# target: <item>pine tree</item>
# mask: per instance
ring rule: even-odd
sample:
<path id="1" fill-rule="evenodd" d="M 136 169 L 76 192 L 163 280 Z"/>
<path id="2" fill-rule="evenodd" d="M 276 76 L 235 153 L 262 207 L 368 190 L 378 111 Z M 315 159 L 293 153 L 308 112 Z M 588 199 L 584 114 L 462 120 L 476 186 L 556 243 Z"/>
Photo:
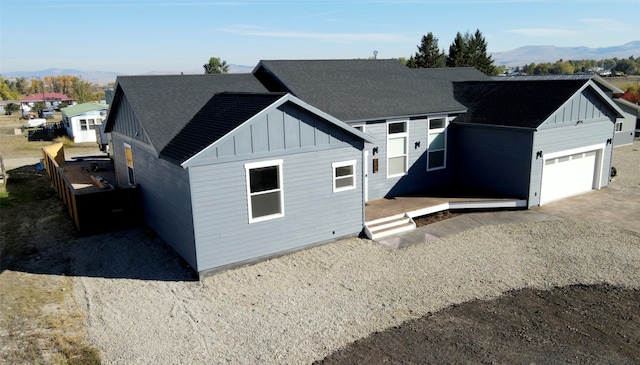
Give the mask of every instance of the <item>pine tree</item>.
<path id="1" fill-rule="evenodd" d="M 445 66 L 445 55 L 439 48 L 438 43 L 438 39 L 430 32 L 421 38 L 421 43 L 418 47 L 418 52 L 407 61 L 407 66 L 411 68 L 439 68 Z"/>
<path id="2" fill-rule="evenodd" d="M 487 54 L 487 47 L 486 40 L 478 29 L 473 36 L 468 31 L 464 36 L 458 32 L 454 41 L 449 48 L 449 53 L 446 60 L 446 67 L 474 67 L 480 71 L 488 75 L 495 75 L 497 70 L 493 63 L 491 56 Z"/>
<path id="3" fill-rule="evenodd" d="M 466 60 L 467 52 L 467 43 L 465 39 L 460 32 L 458 32 L 453 42 L 450 46 L 448 55 L 446 59 L 446 67 L 461 67 L 468 66 L 468 60 Z"/>

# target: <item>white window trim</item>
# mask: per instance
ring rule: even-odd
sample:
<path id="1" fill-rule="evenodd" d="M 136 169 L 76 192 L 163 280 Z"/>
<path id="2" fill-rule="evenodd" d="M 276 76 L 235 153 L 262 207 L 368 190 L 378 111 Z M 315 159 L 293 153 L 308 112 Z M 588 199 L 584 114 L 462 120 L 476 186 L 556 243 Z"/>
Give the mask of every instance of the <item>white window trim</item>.
<path id="1" fill-rule="evenodd" d="M 356 189 L 357 180 L 356 182 L 357 173 L 356 166 L 357 162 L 358 161 L 354 160 L 332 163 L 332 177 L 333 193 L 339 192 Z M 353 177 L 353 185 L 339 188 L 336 188 L 336 168 L 343 167 L 346 166 L 352 166 L 353 175 L 348 175 Z"/>
<path id="2" fill-rule="evenodd" d="M 436 117 L 431 117 L 427 119 L 427 161 L 426 165 L 427 171 L 434 171 L 438 170 L 445 169 L 447 164 L 447 133 L 449 122 L 449 118 L 445 116 L 440 116 Z M 444 133 L 444 148 L 433 151 L 434 152 L 440 151 L 444 151 L 443 164 L 444 165 L 432 168 L 429 168 L 429 159 L 431 151 L 430 147 L 429 138 L 432 133 L 435 134 Z M 430 121 L 436 119 L 444 119 L 444 128 L 430 129 Z"/>
<path id="3" fill-rule="evenodd" d="M 245 171 L 248 212 L 248 220 L 250 224 L 274 219 L 284 217 L 285 210 L 284 205 L 283 168 L 282 170 L 283 162 L 282 158 L 277 160 L 263 161 L 259 162 L 249 163 L 244 164 Z M 253 169 L 267 167 L 271 166 L 278 166 L 279 192 L 280 190 L 280 202 L 281 212 L 279 213 L 253 218 L 251 201 L 250 170 Z"/>
<path id="4" fill-rule="evenodd" d="M 366 133 L 365 128 L 366 130 L 366 123 L 359 123 L 355 124 L 352 124 L 351 126 L 356 129 L 361 128 L 361 132 Z"/>
<path id="5" fill-rule="evenodd" d="M 386 125 L 387 145 L 386 162 L 386 166 L 387 178 L 399 177 L 407 175 L 408 170 L 408 166 L 409 154 L 408 148 L 409 132 L 408 134 L 409 126 L 409 121 L 405 119 L 401 120 L 393 120 L 387 121 Z M 390 175 L 389 172 L 389 159 L 392 157 L 400 157 L 398 156 L 389 156 L 389 140 L 397 138 L 405 138 L 405 163 L 404 172 L 396 174 Z M 389 124 L 404 123 L 406 132 L 401 133 L 389 134 Z"/>
<path id="6" fill-rule="evenodd" d="M 624 127 L 624 125 L 622 121 L 619 121 L 615 123 L 615 132 L 622 132 Z"/>

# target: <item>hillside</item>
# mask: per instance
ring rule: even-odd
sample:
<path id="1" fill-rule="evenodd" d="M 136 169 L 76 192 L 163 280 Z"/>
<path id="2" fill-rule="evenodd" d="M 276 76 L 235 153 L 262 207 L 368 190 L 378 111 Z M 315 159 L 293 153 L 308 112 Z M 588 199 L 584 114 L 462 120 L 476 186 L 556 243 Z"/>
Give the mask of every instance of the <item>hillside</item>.
<path id="1" fill-rule="evenodd" d="M 561 59 L 566 60 L 597 60 L 617 58 L 620 59 L 632 56 L 636 57 L 640 57 L 640 41 L 634 41 L 623 45 L 599 48 L 577 47 L 534 46 L 525 46 L 510 51 L 494 53 L 492 55 L 496 65 L 515 66 L 519 66 L 532 63 L 555 62 Z"/>

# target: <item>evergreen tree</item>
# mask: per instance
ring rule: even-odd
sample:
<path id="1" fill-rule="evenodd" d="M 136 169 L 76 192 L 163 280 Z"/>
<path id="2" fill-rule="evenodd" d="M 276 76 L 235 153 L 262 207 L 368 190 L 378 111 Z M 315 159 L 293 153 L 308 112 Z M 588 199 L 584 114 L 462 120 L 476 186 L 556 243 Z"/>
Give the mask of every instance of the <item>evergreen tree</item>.
<path id="1" fill-rule="evenodd" d="M 229 67 L 225 60 L 222 60 L 218 57 L 211 57 L 207 63 L 203 65 L 204 71 L 205 69 L 205 74 L 213 74 L 228 73 Z"/>
<path id="2" fill-rule="evenodd" d="M 467 52 L 467 43 L 465 39 L 460 32 L 458 32 L 453 42 L 450 46 L 448 55 L 446 59 L 446 67 L 461 67 L 468 66 L 469 62 L 466 60 Z"/>
<path id="3" fill-rule="evenodd" d="M 445 54 L 439 49 L 438 40 L 430 31 L 428 34 L 422 37 L 421 43 L 418 47 L 418 52 L 407 61 L 407 66 L 411 68 L 439 68 L 445 66 Z"/>
<path id="4" fill-rule="evenodd" d="M 449 48 L 449 52 L 446 62 L 446 67 L 474 67 L 480 71 L 488 75 L 495 75 L 497 70 L 493 63 L 491 56 L 487 54 L 487 45 L 485 39 L 480 31 L 476 30 L 475 34 L 471 35 L 468 31 L 464 36 L 458 32 L 454 41 Z"/>

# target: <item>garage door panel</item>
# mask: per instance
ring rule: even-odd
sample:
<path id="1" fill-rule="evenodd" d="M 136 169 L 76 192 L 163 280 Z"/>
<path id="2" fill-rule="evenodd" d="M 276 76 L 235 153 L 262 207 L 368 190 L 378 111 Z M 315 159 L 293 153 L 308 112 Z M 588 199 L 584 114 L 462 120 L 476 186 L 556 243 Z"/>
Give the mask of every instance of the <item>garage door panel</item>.
<path id="1" fill-rule="evenodd" d="M 544 164 L 541 191 L 541 203 L 544 203 L 589 191 L 597 187 L 595 183 L 597 181 L 598 165 L 598 151 L 589 151 L 587 152 L 579 153 L 547 159 Z"/>

